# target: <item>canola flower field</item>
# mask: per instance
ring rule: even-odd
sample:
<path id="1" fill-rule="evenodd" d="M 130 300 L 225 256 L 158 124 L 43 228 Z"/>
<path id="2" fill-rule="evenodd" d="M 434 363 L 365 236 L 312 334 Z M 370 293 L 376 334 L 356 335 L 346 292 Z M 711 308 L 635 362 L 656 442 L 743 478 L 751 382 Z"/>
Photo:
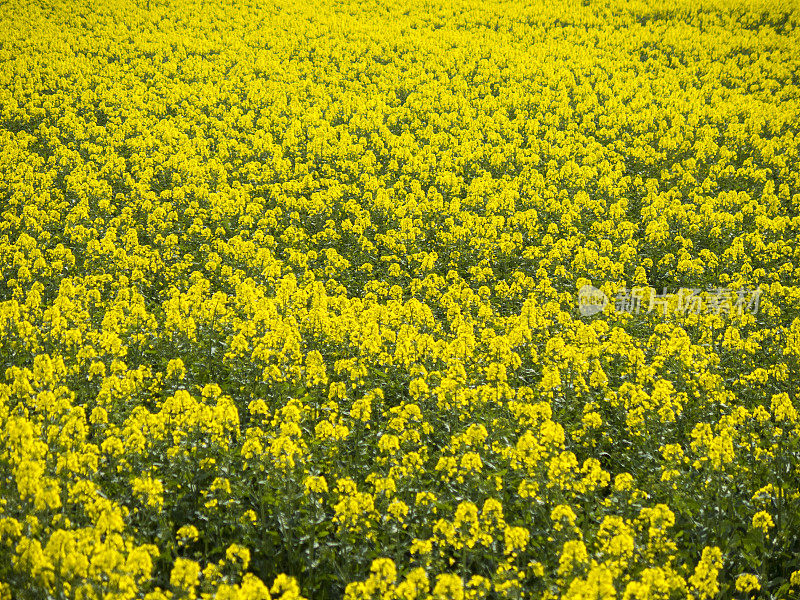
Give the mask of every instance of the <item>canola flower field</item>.
<path id="1" fill-rule="evenodd" d="M 224 600 L 707 599 L 800 598 L 800 8 L 784 2 L 591 0 L 573 3 L 483 1 L 255 0 L 8 0 L 0 18 L 0 600 Z M 608 300 L 584 312 L 579 289 Z"/>

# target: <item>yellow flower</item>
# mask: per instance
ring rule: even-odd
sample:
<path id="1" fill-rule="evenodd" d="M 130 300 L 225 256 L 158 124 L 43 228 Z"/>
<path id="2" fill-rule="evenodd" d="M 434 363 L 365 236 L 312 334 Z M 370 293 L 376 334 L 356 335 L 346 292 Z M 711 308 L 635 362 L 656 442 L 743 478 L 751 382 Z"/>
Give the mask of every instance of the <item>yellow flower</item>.
<path id="1" fill-rule="evenodd" d="M 558 575 L 562 577 L 572 574 L 588 562 L 588 552 L 584 543 L 579 540 L 571 540 L 564 543 L 561 554 L 559 558 Z"/>
<path id="2" fill-rule="evenodd" d="M 409 511 L 408 505 L 404 502 L 395 499 L 391 502 L 387 508 L 387 513 L 393 517 L 393 518 L 402 523 L 407 515 Z"/>
<path id="3" fill-rule="evenodd" d="M 226 561 L 231 562 L 237 561 L 241 562 L 241 570 L 246 571 L 250 563 L 251 555 L 250 550 L 247 548 L 237 544 L 231 544 L 226 550 Z"/>
<path id="4" fill-rule="evenodd" d="M 570 527 L 574 527 L 576 518 L 576 514 L 569 505 L 557 505 L 551 512 L 550 518 L 554 523 L 553 528 L 559 531 L 564 527 L 563 523 L 566 522 Z"/>
<path id="5" fill-rule="evenodd" d="M 770 514 L 765 511 L 759 511 L 753 516 L 752 521 L 752 526 L 754 529 L 758 529 L 762 530 L 764 534 L 768 533 L 770 528 L 774 527 L 775 524 Z"/>
<path id="6" fill-rule="evenodd" d="M 432 595 L 435 600 L 464 600 L 464 586 L 463 581 L 459 576 L 452 574 L 441 574 L 437 576 Z"/>
<path id="7" fill-rule="evenodd" d="M 703 551 L 701 559 L 697 565 L 693 574 L 689 579 L 690 588 L 694 593 L 696 597 L 702 600 L 712 598 L 718 593 L 719 589 L 718 575 L 722 565 L 722 551 L 717 547 L 705 547 Z"/>
<path id="8" fill-rule="evenodd" d="M 183 558 L 177 558 L 173 566 L 170 576 L 170 582 L 173 587 L 187 592 L 192 593 L 195 587 L 198 585 L 200 576 L 200 565 L 195 561 Z"/>
<path id="9" fill-rule="evenodd" d="M 747 593 L 760 590 L 761 586 L 756 575 L 750 574 L 742 574 L 737 577 L 735 584 L 736 590 Z"/>
<path id="10" fill-rule="evenodd" d="M 529 531 L 523 527 L 512 527 L 506 526 L 504 533 L 504 538 L 505 546 L 504 553 L 508 555 L 514 555 L 519 551 L 524 550 L 527 545 L 530 538 Z"/>
<path id="11" fill-rule="evenodd" d="M 800 570 L 797 570 L 792 573 L 790 577 L 790 583 L 792 587 L 800 587 Z"/>
<path id="12" fill-rule="evenodd" d="M 176 538 L 180 544 L 184 544 L 188 541 L 197 541 L 199 537 L 199 532 L 197 528 L 193 525 L 185 525 L 179 528 L 176 534 Z"/>
<path id="13" fill-rule="evenodd" d="M 164 502 L 163 493 L 164 495 L 164 488 L 163 484 L 160 480 L 149 477 L 137 477 L 132 480 L 132 489 L 135 496 L 142 498 L 147 506 L 154 509 L 159 510 L 163 508 Z"/>
<path id="14" fill-rule="evenodd" d="M 305 479 L 304 484 L 306 495 L 313 493 L 319 494 L 328 492 L 327 482 L 323 476 L 310 476 Z"/>
<path id="15" fill-rule="evenodd" d="M 185 377 L 186 373 L 186 369 L 183 362 L 181 358 L 177 358 L 169 361 L 166 374 L 167 378 L 175 378 L 181 380 Z"/>
<path id="16" fill-rule="evenodd" d="M 612 600 L 616 599 L 617 595 L 614 583 L 614 574 L 608 567 L 601 565 L 593 565 L 585 579 L 583 578 L 577 578 L 572 581 L 563 597 L 566 600 L 583 600 L 585 599 Z"/>

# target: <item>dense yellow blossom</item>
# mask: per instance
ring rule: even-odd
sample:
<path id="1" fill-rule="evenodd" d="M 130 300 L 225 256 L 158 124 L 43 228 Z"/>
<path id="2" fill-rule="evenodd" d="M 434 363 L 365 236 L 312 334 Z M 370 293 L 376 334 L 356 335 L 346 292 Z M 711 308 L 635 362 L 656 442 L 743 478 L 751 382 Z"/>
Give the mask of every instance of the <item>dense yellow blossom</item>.
<path id="1" fill-rule="evenodd" d="M 389 600 L 788 597 L 800 584 L 800 463 L 800 8 L 795 0 L 589 0 L 565 3 L 459 0 L 449 2 L 137 0 L 39 3 L 9 0 L 0 20 L 0 599 L 243 600 L 338 598 Z"/>

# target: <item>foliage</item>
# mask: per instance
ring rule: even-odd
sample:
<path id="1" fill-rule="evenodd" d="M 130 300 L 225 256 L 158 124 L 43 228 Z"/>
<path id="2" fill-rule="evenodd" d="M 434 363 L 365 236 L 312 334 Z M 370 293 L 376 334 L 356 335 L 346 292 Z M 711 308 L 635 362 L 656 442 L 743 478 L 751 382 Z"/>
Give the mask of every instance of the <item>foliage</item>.
<path id="1" fill-rule="evenodd" d="M 34 3 L 10 0 L 0 22 L 0 599 L 357 599 L 600 598 L 796 598 L 800 584 L 800 246 L 800 29 L 797 9 L 772 2 L 586 1 L 581 4 L 499 2 L 204 2 L 193 0 Z M 580 315 L 577 291 L 590 283 L 612 298 L 625 287 L 759 290 L 759 310 L 623 312 L 611 304 L 595 316 Z"/>

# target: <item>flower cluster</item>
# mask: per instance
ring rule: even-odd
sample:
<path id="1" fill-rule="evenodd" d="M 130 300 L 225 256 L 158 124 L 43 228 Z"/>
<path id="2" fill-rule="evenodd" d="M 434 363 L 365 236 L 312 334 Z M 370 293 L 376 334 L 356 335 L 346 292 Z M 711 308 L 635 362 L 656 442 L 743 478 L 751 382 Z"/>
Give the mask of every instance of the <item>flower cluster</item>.
<path id="1" fill-rule="evenodd" d="M 368 599 L 616 599 L 786 597 L 800 586 L 800 161 L 800 12 L 775 0 L 686 0 L 562 3 L 458 0 L 449 3 L 340 1 L 262 3 L 179 0 L 60 2 L 48 7 L 12 0 L 0 16 L 0 532 L 0 600 Z"/>

